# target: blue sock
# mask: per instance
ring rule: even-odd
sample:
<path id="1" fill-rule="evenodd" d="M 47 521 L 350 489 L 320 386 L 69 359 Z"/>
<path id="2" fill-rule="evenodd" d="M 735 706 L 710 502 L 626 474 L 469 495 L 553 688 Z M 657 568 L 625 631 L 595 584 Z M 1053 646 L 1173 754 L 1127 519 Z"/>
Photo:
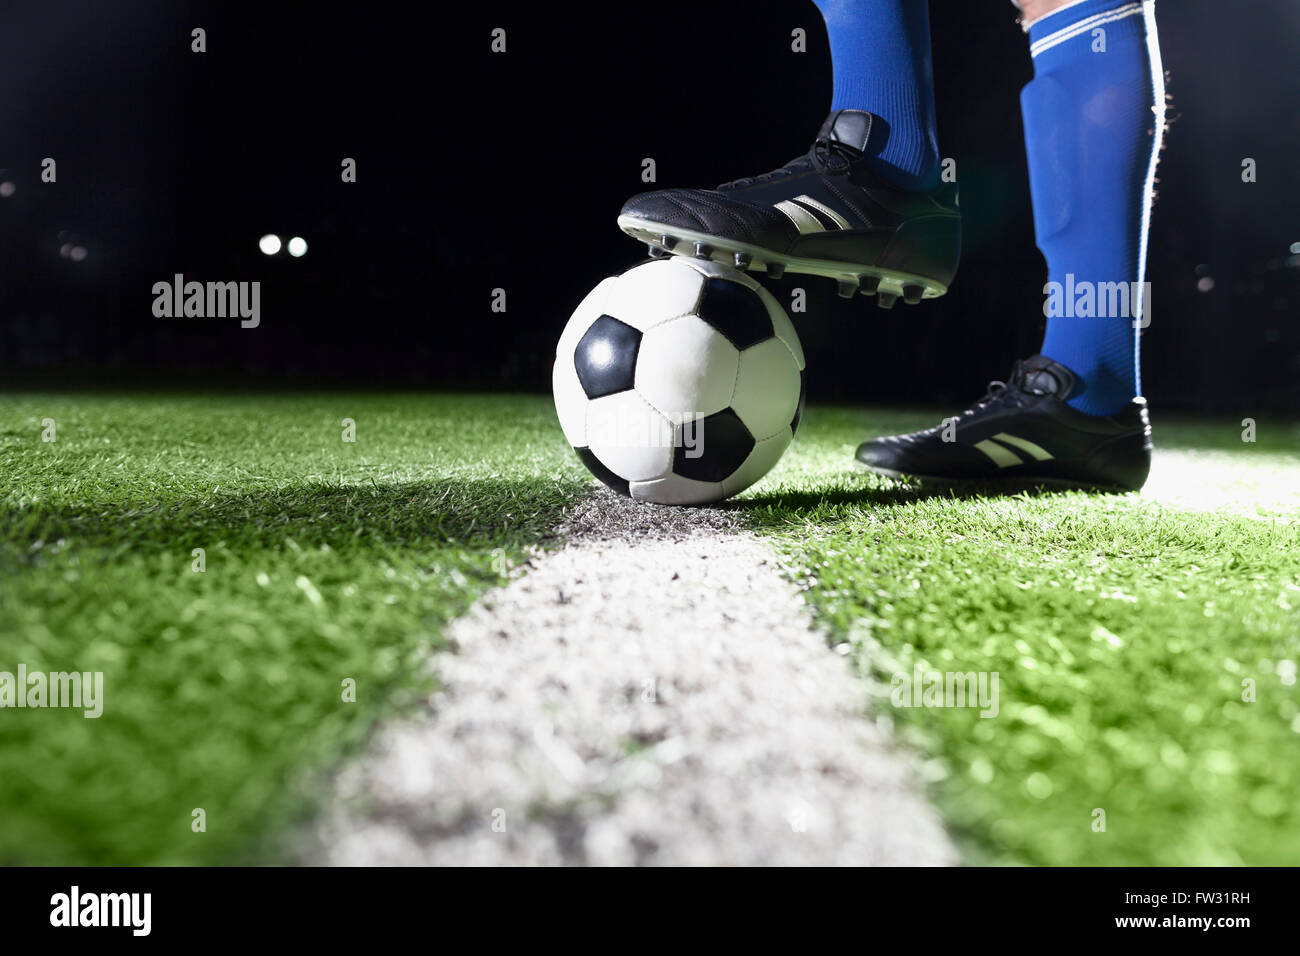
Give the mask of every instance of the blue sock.
<path id="1" fill-rule="evenodd" d="M 887 134 L 871 161 L 878 174 L 893 183 L 907 189 L 930 190 L 939 183 L 940 161 L 937 144 L 927 0 L 816 0 L 826 25 L 830 41 L 834 80 L 832 110 L 853 109 L 869 111 L 882 120 Z"/>
<path id="2" fill-rule="evenodd" d="M 1037 243 L 1048 264 L 1048 323 L 1041 353 L 1073 370 L 1082 379 L 1067 403 L 1086 414 L 1105 415 L 1117 412 L 1140 393 L 1138 346 L 1149 214 L 1155 163 L 1164 123 L 1164 89 L 1152 1 L 1083 0 L 1034 21 L 1028 30 L 1035 77 L 1022 91 L 1021 102 Z M 1052 306 L 1052 283 L 1060 295 Z"/>

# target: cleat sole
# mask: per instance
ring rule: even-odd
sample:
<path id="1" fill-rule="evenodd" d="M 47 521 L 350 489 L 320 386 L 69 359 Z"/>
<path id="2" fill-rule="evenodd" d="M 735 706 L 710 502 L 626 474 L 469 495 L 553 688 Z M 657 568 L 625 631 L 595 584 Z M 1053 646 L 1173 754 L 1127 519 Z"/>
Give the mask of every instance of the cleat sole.
<path id="1" fill-rule="evenodd" d="M 926 298 L 936 298 L 948 292 L 947 285 L 931 277 L 860 263 L 789 256 L 758 246 L 630 216 L 618 216 L 618 225 L 622 231 L 650 245 L 659 247 L 674 254 L 705 258 L 740 269 L 765 270 L 770 278 L 781 279 L 786 272 L 830 278 L 836 281 L 840 296 L 848 286 L 860 294 L 878 296 L 877 305 L 889 309 L 901 298 L 906 304 L 916 304 Z"/>

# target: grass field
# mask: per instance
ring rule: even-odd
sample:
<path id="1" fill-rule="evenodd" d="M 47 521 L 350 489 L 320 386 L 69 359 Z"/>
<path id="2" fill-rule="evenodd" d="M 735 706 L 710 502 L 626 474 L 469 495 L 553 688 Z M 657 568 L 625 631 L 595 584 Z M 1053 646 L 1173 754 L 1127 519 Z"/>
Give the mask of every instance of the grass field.
<path id="1" fill-rule="evenodd" d="M 1243 444 L 1235 422 L 1157 425 L 1156 442 L 1165 452 L 1144 495 L 1100 496 L 1073 493 L 997 498 L 926 497 L 868 477 L 845 476 L 843 464 L 861 435 L 875 428 L 909 429 L 933 424 L 939 417 L 821 410 L 798 445 L 754 498 L 754 516 L 777 540 L 803 581 L 822 627 L 850 646 L 907 739 L 932 758 L 926 766 L 946 819 L 970 861 L 999 863 L 1196 865 L 1300 863 L 1300 698 L 1295 684 L 1300 632 L 1300 432 L 1280 422 L 1262 428 L 1255 444 Z M 998 672 L 1001 705 L 996 718 L 983 719 L 972 709 L 891 707 L 891 674 L 913 674 L 918 663 L 924 672 Z M 1105 811 L 1105 832 L 1092 829 L 1097 809 Z M 1244 681 L 1253 681 L 1254 702 L 1243 701 Z"/>
<path id="2" fill-rule="evenodd" d="M 106 707 L 98 720 L 67 710 L 0 710 L 0 861 L 29 863 L 163 863 L 274 859 L 285 823 L 311 809 L 318 773 L 357 745 L 377 718 L 407 710 L 431 681 L 419 663 L 440 640 L 440 629 L 544 538 L 564 503 L 586 486 L 585 472 L 554 433 L 552 409 L 540 400 L 361 396 L 337 397 L 8 397 L 0 400 L 0 469 L 6 478 L 0 506 L 0 669 L 104 671 Z M 56 442 L 41 442 L 41 419 L 55 419 Z M 206 833 L 192 833 L 193 809 L 206 811 Z M 344 417 L 356 421 L 356 442 L 342 441 Z M 206 571 L 192 571 L 194 548 L 205 548 Z M 356 683 L 356 703 L 343 702 L 343 680 Z"/>
<path id="3" fill-rule="evenodd" d="M 548 546 L 565 507 L 591 486 L 556 427 L 548 398 L 399 395 L 140 395 L 0 396 L 0 669 L 104 671 L 104 716 L 91 720 L 72 710 L 0 710 L 0 863 L 193 863 L 280 860 L 283 834 L 313 810 L 324 774 L 355 750 L 378 719 L 411 711 L 433 682 L 422 662 L 440 644 L 442 627 L 536 548 Z M 1017 863 L 1300 863 L 1300 720 L 1294 671 L 1300 644 L 1299 435 L 1289 423 L 1260 423 L 1258 443 L 1244 444 L 1234 423 L 1157 424 L 1157 445 L 1172 450 L 1143 496 L 1036 495 L 1005 499 L 932 497 L 845 469 L 853 444 L 868 433 L 934 423 L 936 415 L 814 408 L 778 471 L 734 505 L 781 551 L 832 642 L 849 642 L 864 675 L 883 695 L 877 712 L 923 753 L 936 800 L 970 861 Z M 888 703 L 890 674 L 915 667 L 999 672 L 1000 714 L 987 720 L 966 709 L 895 709 Z M 343 418 L 355 420 L 356 442 L 343 442 Z M 41 441 L 45 418 L 55 420 L 56 441 Z M 193 832 L 194 809 L 205 810 L 206 832 Z M 1096 808 L 1106 811 L 1106 832 L 1093 832 Z M 204 548 L 205 571 L 194 571 L 194 549 Z M 344 681 L 355 681 L 355 702 L 344 701 Z M 1242 701 L 1243 681 L 1253 681 L 1254 702 Z"/>

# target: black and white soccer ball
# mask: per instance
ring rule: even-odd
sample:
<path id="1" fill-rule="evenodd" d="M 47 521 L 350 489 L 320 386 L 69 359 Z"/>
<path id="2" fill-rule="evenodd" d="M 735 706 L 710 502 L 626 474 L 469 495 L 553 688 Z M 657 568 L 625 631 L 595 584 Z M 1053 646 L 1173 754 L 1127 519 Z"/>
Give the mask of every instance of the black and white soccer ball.
<path id="1" fill-rule="evenodd" d="M 666 504 L 703 504 L 732 496 L 758 481 L 778 462 L 798 428 L 804 402 L 804 355 L 794 328 L 784 309 L 767 290 L 746 274 L 708 260 L 674 257 L 649 261 L 601 282 L 578 306 L 559 340 L 553 374 L 554 399 L 563 433 L 588 468 L 609 487 L 635 499 Z"/>

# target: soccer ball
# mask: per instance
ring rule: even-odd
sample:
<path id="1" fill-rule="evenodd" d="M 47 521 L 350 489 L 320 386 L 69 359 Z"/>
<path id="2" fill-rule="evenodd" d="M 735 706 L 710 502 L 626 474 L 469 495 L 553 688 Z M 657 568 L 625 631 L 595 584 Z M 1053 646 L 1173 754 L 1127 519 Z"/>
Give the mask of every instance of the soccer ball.
<path id="1" fill-rule="evenodd" d="M 748 275 L 708 260 L 675 257 L 648 261 L 598 284 L 578 306 L 559 339 L 553 374 L 554 401 L 563 433 L 590 471 L 610 488 L 635 499 L 665 504 L 702 504 L 727 498 L 755 483 L 774 466 L 792 440 L 803 410 L 805 358 L 790 318 L 772 295 Z"/>

